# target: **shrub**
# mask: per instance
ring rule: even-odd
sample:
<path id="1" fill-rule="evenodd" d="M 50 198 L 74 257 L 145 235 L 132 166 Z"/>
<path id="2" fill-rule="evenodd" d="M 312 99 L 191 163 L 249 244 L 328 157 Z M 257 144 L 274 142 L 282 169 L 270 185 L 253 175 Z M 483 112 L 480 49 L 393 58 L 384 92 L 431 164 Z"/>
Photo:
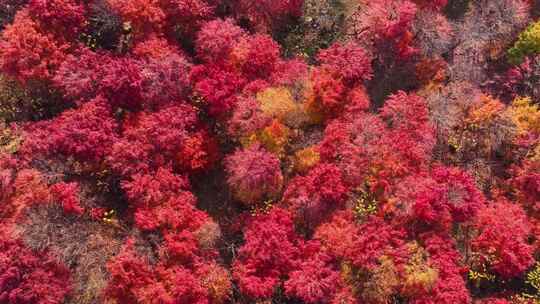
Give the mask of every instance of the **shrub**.
<path id="1" fill-rule="evenodd" d="M 100 96 L 106 98 L 107 102 L 115 108 L 120 107 L 130 110 L 140 110 L 143 102 L 143 82 L 154 76 L 155 71 L 148 64 L 147 69 L 143 74 L 142 68 L 144 65 L 142 61 L 129 57 L 114 57 L 107 53 L 103 52 L 95 52 L 87 48 L 82 48 L 74 54 L 67 57 L 60 67 L 58 73 L 53 79 L 56 86 L 62 89 L 65 97 L 69 98 L 86 100 Z M 144 87 L 151 92 L 144 92 L 148 95 L 152 96 L 152 88 Z"/>
<path id="2" fill-rule="evenodd" d="M 105 299 L 121 303 L 145 302 L 176 303 L 190 303 L 205 304 L 212 300 L 218 303 L 227 298 L 230 289 L 230 283 L 227 272 L 223 273 L 223 269 L 214 263 L 203 263 L 193 268 L 178 264 L 171 260 L 163 259 L 152 265 L 146 257 L 138 253 L 134 239 L 128 239 L 118 255 L 108 262 L 107 267 L 111 276 L 104 295 Z"/>
<path id="3" fill-rule="evenodd" d="M 426 250 L 414 241 L 413 243 L 408 244 L 410 256 L 405 267 L 403 282 L 402 294 L 403 294 L 412 298 L 420 296 L 431 291 L 438 280 L 438 271 L 428 265 L 429 261 L 429 256 Z"/>
<path id="4" fill-rule="evenodd" d="M 3 232 L 0 240 L 0 302 L 9 304 L 22 303 L 35 303 L 39 304 L 54 303 L 63 303 L 66 297 L 72 290 L 69 270 L 63 265 L 54 260 L 48 252 L 34 252 L 24 246 L 20 240 L 15 239 Z"/>
<path id="5" fill-rule="evenodd" d="M 232 190 L 237 199 L 247 205 L 254 205 L 266 199 L 274 199 L 278 197 L 281 191 L 283 181 L 283 177 L 281 172 L 279 159 L 274 155 L 266 151 L 256 144 L 242 150 L 238 150 L 233 154 L 228 156 L 225 160 L 225 168 L 228 175 L 227 179 L 227 183 Z"/>
<path id="6" fill-rule="evenodd" d="M 405 263 L 407 254 L 405 243 L 406 232 L 404 229 L 393 227 L 380 218 L 374 217 L 369 218 L 364 222 L 359 224 L 355 223 L 355 219 L 353 214 L 350 210 L 338 212 L 327 222 L 321 225 L 316 229 L 314 237 L 321 242 L 323 248 L 329 252 L 334 257 L 348 263 L 361 270 L 370 271 L 375 271 L 380 264 L 380 258 L 383 256 L 392 260 L 392 263 L 399 264 Z"/>
<path id="7" fill-rule="evenodd" d="M 353 252 L 355 243 L 359 234 L 358 228 L 354 222 L 354 214 L 350 210 L 336 211 L 330 218 L 330 219 L 316 228 L 313 238 L 321 243 L 321 248 L 337 259 L 346 260 L 350 259 L 354 254 Z"/>
<path id="8" fill-rule="evenodd" d="M 221 20 L 219 19 L 210 21 L 204 24 L 198 34 L 195 42 L 197 55 L 200 59 L 208 63 L 215 62 L 227 61 L 233 49 L 241 39 L 244 39 L 247 34 L 243 29 L 236 25 L 232 19 Z"/>
<path id="9" fill-rule="evenodd" d="M 336 166 L 327 164 L 321 164 L 309 171 L 305 177 L 301 176 L 296 177 L 289 182 L 283 197 L 283 202 L 293 213 L 297 221 L 308 227 L 313 227 L 329 216 L 333 210 L 342 207 L 347 197 L 347 188 L 343 183 L 340 170 Z"/>
<path id="10" fill-rule="evenodd" d="M 189 73 L 191 66 L 180 53 L 162 44 L 151 46 L 152 40 L 145 45 L 146 49 L 136 48 L 137 55 L 143 57 L 138 59 L 129 57 L 113 57 L 104 52 L 94 52 L 87 48 L 79 49 L 77 56 L 70 54 L 62 64 L 53 80 L 56 86 L 62 89 L 65 97 L 84 101 L 100 95 L 106 98 L 113 107 L 121 107 L 130 110 L 150 109 L 154 110 L 182 100 L 188 95 Z M 154 47 L 158 49 L 148 49 Z"/>
<path id="11" fill-rule="evenodd" d="M 294 98 L 291 93 L 290 90 L 285 87 L 269 87 L 257 93 L 256 98 L 260 105 L 260 108 L 265 115 L 278 120 L 283 123 L 293 125 L 299 115 L 300 108 L 295 102 Z"/>
<path id="12" fill-rule="evenodd" d="M 512 101 L 512 105 L 508 109 L 511 116 L 512 121 L 516 126 L 519 133 L 524 134 L 531 132 L 534 134 L 540 134 L 540 110 L 538 105 L 532 103 L 531 98 L 527 97 L 517 98 Z"/>
<path id="13" fill-rule="evenodd" d="M 512 171 L 513 176 L 510 181 L 514 191 L 515 191 L 520 202 L 524 205 L 528 207 L 539 208 L 536 207 L 538 202 L 537 199 L 540 192 L 540 160 L 525 160 L 521 166 L 513 166 Z"/>
<path id="14" fill-rule="evenodd" d="M 231 275 L 227 269 L 217 264 L 204 264 L 201 268 L 197 270 L 197 275 L 200 276 L 201 284 L 208 290 L 209 298 L 211 303 L 221 304 L 226 302 L 231 298 L 232 290 L 232 280 Z"/>
<path id="15" fill-rule="evenodd" d="M 190 186 L 186 178 L 174 174 L 168 170 L 159 167 L 155 175 L 150 175 L 136 174 L 132 176 L 132 181 L 121 183 L 124 190 L 135 215 L 135 222 L 141 229 L 150 230 L 161 228 L 175 227 L 179 226 L 182 221 L 182 213 L 175 217 L 175 210 L 188 210 L 194 206 L 196 202 L 196 198 L 189 190 Z"/>
<path id="16" fill-rule="evenodd" d="M 295 169 L 300 173 L 305 173 L 307 172 L 318 164 L 320 160 L 320 155 L 316 147 L 311 146 L 297 151 L 295 153 Z"/>
<path id="17" fill-rule="evenodd" d="M 386 0 L 379 0 L 375 1 L 370 1 L 366 6 L 359 6 L 357 10 L 353 15 L 351 21 L 351 25 L 348 31 L 357 41 L 369 41 L 371 47 L 377 49 L 382 53 L 389 53 L 385 48 L 390 47 L 392 52 L 402 59 L 406 59 L 417 53 L 418 50 L 414 48 L 411 30 L 411 26 L 417 11 L 417 6 L 412 2 L 408 1 Z"/>
<path id="18" fill-rule="evenodd" d="M 448 231 L 454 223 L 460 223 L 472 220 L 485 203 L 485 199 L 482 194 L 477 188 L 471 176 L 465 172 L 457 168 L 438 167 L 433 169 L 430 177 L 415 176 L 405 179 L 396 194 L 401 205 L 398 208 L 399 217 L 404 217 L 405 221 L 410 223 L 418 222 L 424 225 Z M 422 229 L 421 226 L 412 229 Z M 413 184 L 417 186 L 412 187 Z"/>
<path id="19" fill-rule="evenodd" d="M 155 283 L 153 278 L 152 271 L 147 261 L 137 255 L 134 249 L 134 244 L 132 240 L 128 240 L 119 253 L 108 263 L 107 268 L 111 276 L 104 295 L 106 299 L 113 299 L 122 303 L 132 303 L 141 300 L 144 296 L 149 297 L 154 297 L 154 299 L 159 299 L 158 294 L 160 286 Z"/>
<path id="20" fill-rule="evenodd" d="M 470 1 L 469 11 L 465 16 L 463 27 L 459 28 L 459 33 L 458 40 L 468 42 L 458 45 L 454 51 L 454 79 L 459 80 L 466 79 L 479 85 L 488 80 L 487 62 L 502 59 L 509 44 L 513 42 L 516 36 L 529 22 L 529 1 L 500 0 L 492 1 L 481 0 L 481 1 Z M 478 34 L 483 38 L 480 40 L 472 37 L 479 37 Z M 513 57 L 513 55 L 507 57 Z"/>
<path id="21" fill-rule="evenodd" d="M 51 186 L 51 192 L 54 200 L 58 201 L 66 214 L 83 215 L 84 211 L 80 204 L 80 199 L 79 195 L 80 189 L 78 184 L 74 182 L 68 183 L 60 182 L 62 183 L 57 183 Z"/>
<path id="22" fill-rule="evenodd" d="M 363 184 L 366 178 L 370 173 L 369 171 L 370 163 L 374 163 L 381 159 L 380 146 L 377 144 L 380 139 L 384 137 L 386 132 L 384 124 L 377 116 L 365 113 L 355 117 L 354 121 L 344 121 L 336 120 L 329 123 L 324 132 L 324 137 L 320 144 L 320 151 L 321 161 L 333 163 L 337 165 L 341 170 L 345 183 L 353 188 Z"/>
<path id="23" fill-rule="evenodd" d="M 112 144 L 117 140 L 117 131 L 118 125 L 112 117 L 110 111 L 102 98 L 97 98 L 94 100 L 84 104 L 79 108 L 74 109 L 63 112 L 60 116 L 49 121 L 41 121 L 30 126 L 28 130 L 27 139 L 21 148 L 23 153 L 30 157 L 35 153 L 47 156 L 55 156 L 60 155 L 66 157 L 73 157 L 78 160 L 84 162 L 95 163 L 103 161 L 110 152 Z"/>
<path id="24" fill-rule="evenodd" d="M 346 43 L 336 43 L 327 49 L 320 51 L 317 58 L 323 68 L 330 70 L 335 75 L 339 75 L 348 86 L 351 87 L 362 83 L 371 79 L 373 75 L 371 64 L 371 59 L 365 50 L 356 43 L 354 42 L 348 42 Z"/>
<path id="25" fill-rule="evenodd" d="M 386 101 L 381 111 L 381 116 L 390 128 L 392 133 L 396 133 L 395 137 L 409 136 L 415 142 L 418 149 L 423 150 L 419 158 L 424 159 L 429 156 L 435 142 L 434 135 L 435 130 L 430 121 L 428 107 L 425 99 L 415 94 L 408 94 L 402 91 L 400 91 L 395 94 L 391 95 Z"/>
<path id="26" fill-rule="evenodd" d="M 267 151 L 271 152 L 281 157 L 285 156 L 285 147 L 289 141 L 290 133 L 291 133 L 290 129 L 276 120 L 273 120 L 270 125 L 263 129 L 259 136 L 258 140 L 260 141 L 261 145 L 265 147 Z"/>
<path id="27" fill-rule="evenodd" d="M 43 0 L 30 0 L 28 4 L 29 13 L 33 18 L 39 22 L 42 28 L 52 31 L 57 35 L 69 39 L 76 39 L 84 27 L 86 22 L 85 13 L 85 7 L 74 0 L 55 0 L 51 1 Z"/>
<path id="28" fill-rule="evenodd" d="M 540 53 L 540 23 L 536 22 L 528 26 L 519 36 L 513 47 L 508 50 L 508 56 L 511 63 L 517 64 L 521 63 L 524 57 L 528 55 L 535 55 Z"/>
<path id="29" fill-rule="evenodd" d="M 237 103 L 232 112 L 232 116 L 228 123 L 228 133 L 237 138 L 247 137 L 254 134 L 269 124 L 271 120 L 269 114 L 265 113 L 262 107 L 255 98 L 246 97 L 244 98 L 240 98 Z"/>
<path id="30" fill-rule="evenodd" d="M 342 81 L 334 74 L 329 70 L 322 68 L 313 71 L 310 78 L 311 86 L 306 93 L 306 109 L 310 116 L 314 122 L 319 122 L 322 120 L 335 117 L 341 113 L 345 105 L 346 99 L 345 97 L 346 89 Z"/>
<path id="31" fill-rule="evenodd" d="M 189 88 L 189 73 L 191 66 L 185 57 L 172 51 L 170 54 L 163 57 L 153 58 L 149 59 L 147 63 L 143 64 L 141 68 L 142 78 L 141 85 L 143 104 L 144 107 L 151 110 L 160 109 L 170 104 L 180 102 L 188 96 Z"/>
<path id="32" fill-rule="evenodd" d="M 177 57 L 186 57 L 185 53 L 179 48 L 175 45 L 171 43 L 165 38 L 157 34 L 151 34 L 145 39 L 134 44 L 133 48 L 131 52 L 134 57 L 145 60 L 150 61 L 154 59 L 166 59 L 170 56 Z"/>
<path id="33" fill-rule="evenodd" d="M 253 36 L 245 36 L 237 42 L 232 49 L 230 57 L 231 63 L 242 72 L 242 73 L 248 80 L 263 79 L 269 78 L 276 68 L 280 55 L 280 47 L 269 35 L 255 35 Z"/>
<path id="34" fill-rule="evenodd" d="M 195 36 L 196 31 L 201 28 L 202 24 L 215 16 L 215 6 L 221 1 L 209 0 L 166 0 L 160 2 L 164 11 L 167 15 L 167 28 L 168 32 L 172 32 L 176 36 L 185 37 L 191 39 Z"/>
<path id="35" fill-rule="evenodd" d="M 42 174 L 35 170 L 31 169 L 25 169 L 15 172 L 8 168 L 9 163 L 2 165 L 6 165 L 6 169 L 1 171 L 2 180 L 1 185 L 2 194 L 1 198 L 0 213 L 6 221 L 6 224 L 19 221 L 23 218 L 26 212 L 30 207 L 49 204 L 51 201 L 51 193 Z"/>
<path id="36" fill-rule="evenodd" d="M 160 278 L 163 282 L 164 293 L 162 297 L 164 302 L 168 298 L 175 302 L 186 303 L 203 304 L 208 303 L 208 296 L 207 292 L 201 284 L 197 277 L 187 269 L 180 267 L 163 267 L 158 269 Z M 151 301 L 154 297 L 148 297 L 145 301 Z"/>
<path id="37" fill-rule="evenodd" d="M 119 174 L 126 176 L 136 173 L 146 173 L 154 171 L 161 167 L 171 167 L 192 172 L 208 169 L 213 163 L 216 156 L 216 152 L 213 142 L 208 133 L 199 123 L 194 107 L 183 104 L 166 107 L 158 112 L 150 113 L 139 113 L 134 116 L 130 124 L 126 125 L 122 137 L 112 145 L 112 151 L 107 160 L 109 165 Z"/>
<path id="38" fill-rule="evenodd" d="M 77 100 L 80 99 L 90 99 L 94 97 L 98 94 L 98 86 L 102 76 L 98 72 L 100 63 L 110 61 L 106 54 L 101 54 L 93 51 L 88 48 L 83 48 L 76 53 L 78 54 L 68 55 L 62 63 L 53 79 L 55 86 L 62 90 L 62 92 L 66 98 Z"/>
<path id="39" fill-rule="evenodd" d="M 290 273 L 289 278 L 285 283 L 285 293 L 289 296 L 301 299 L 306 303 L 329 303 L 334 297 L 340 286 L 340 274 L 337 270 L 333 268 L 330 262 L 331 257 L 323 255 L 316 255 L 313 257 L 302 261 L 298 269 Z"/>
<path id="40" fill-rule="evenodd" d="M 193 89 L 196 95 L 200 97 L 208 109 L 209 114 L 215 117 L 223 117 L 233 108 L 237 101 L 236 93 L 240 92 L 247 82 L 238 72 L 228 68 L 223 69 L 219 66 L 210 64 L 211 65 L 199 65 L 194 67 L 190 74 L 190 79 L 193 85 Z"/>
<path id="41" fill-rule="evenodd" d="M 233 267 L 233 276 L 237 282 L 241 292 L 250 297 L 256 299 L 269 299 L 272 295 L 276 287 L 282 284 L 281 279 L 290 273 L 294 268 L 300 253 L 299 248 L 302 242 L 295 233 L 292 218 L 287 212 L 279 208 L 275 208 L 266 215 L 260 215 L 253 219 L 246 228 L 244 234 L 245 243 L 238 252 L 237 258 L 234 262 Z"/>
<path id="42" fill-rule="evenodd" d="M 439 235 L 432 233 L 428 233 L 420 236 L 424 246 L 430 257 L 429 265 L 438 271 L 439 277 L 432 290 L 421 296 L 417 296 L 412 303 L 424 303 L 428 304 L 443 303 L 443 304 L 458 303 L 462 304 L 471 303 L 471 296 L 466 287 L 463 277 L 463 268 L 460 254 L 455 248 L 455 242 L 450 238 L 444 235 Z"/>
<path id="43" fill-rule="evenodd" d="M 353 255 L 346 257 L 352 264 L 360 269 L 365 269 L 369 271 L 374 271 L 379 265 L 379 261 L 383 256 L 392 260 L 392 263 L 398 265 L 405 262 L 406 253 L 405 238 L 406 234 L 403 228 L 393 227 L 379 218 L 373 217 L 358 227 L 357 234 L 353 243 L 352 250 L 348 253 Z"/>
<path id="44" fill-rule="evenodd" d="M 540 56 L 533 56 L 531 57 L 525 57 L 521 64 L 513 67 L 500 77 L 496 83 L 500 86 L 501 94 L 508 99 L 513 99 L 522 96 L 530 96 L 534 101 L 540 97 L 540 92 L 538 89 L 538 82 L 540 71 Z"/>
<path id="45" fill-rule="evenodd" d="M 21 82 L 25 83 L 30 80 L 50 80 L 54 75 L 59 66 L 65 57 L 68 46 L 56 40 L 50 35 L 44 32 L 42 28 L 34 21 L 30 18 L 28 10 L 23 9 L 16 14 L 14 22 L 6 27 L 1 33 L 0 44 L 0 67 L 3 72 L 15 78 Z"/>
<path id="46" fill-rule="evenodd" d="M 499 275 L 504 279 L 508 279 L 519 276 L 527 269 L 534 264 L 533 253 L 533 248 L 526 242 L 531 232 L 531 228 L 524 211 L 520 206 L 506 201 L 497 201 L 479 211 L 478 217 L 474 220 L 474 227 L 478 230 L 478 234 L 472 241 L 473 250 L 479 254 L 479 263 L 483 263 L 492 271 Z"/>
<path id="47" fill-rule="evenodd" d="M 137 110 L 141 108 L 143 90 L 142 86 L 143 78 L 140 62 L 130 57 L 124 57 L 112 58 L 111 56 L 111 60 L 105 61 L 105 65 L 100 64 L 98 71 L 99 83 L 98 92 L 104 96 L 113 107 L 121 107 L 130 110 Z"/>
<path id="48" fill-rule="evenodd" d="M 414 44 L 419 50 L 422 55 L 428 58 L 432 58 L 443 55 L 451 49 L 453 43 L 454 33 L 451 25 L 444 15 L 433 10 L 420 10 L 417 14 L 412 26 L 412 31 L 415 36 Z M 438 2 L 436 1 L 428 1 L 431 2 Z"/>
<path id="49" fill-rule="evenodd" d="M 159 1 L 155 0 L 138 0 L 134 1 L 116 0 L 107 0 L 107 2 L 110 6 L 125 22 L 129 22 L 136 36 L 140 36 L 151 32 L 159 32 L 162 28 L 164 24 L 166 16 L 165 13 L 159 5 Z"/>

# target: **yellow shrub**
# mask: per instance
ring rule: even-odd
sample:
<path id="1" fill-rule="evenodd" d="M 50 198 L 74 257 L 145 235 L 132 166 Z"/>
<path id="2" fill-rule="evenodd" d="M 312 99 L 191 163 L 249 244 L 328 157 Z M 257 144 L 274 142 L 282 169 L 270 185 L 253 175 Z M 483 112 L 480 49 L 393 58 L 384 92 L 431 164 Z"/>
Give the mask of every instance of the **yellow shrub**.
<path id="1" fill-rule="evenodd" d="M 533 23 L 522 32 L 513 47 L 508 50 L 508 57 L 511 63 L 515 64 L 519 64 L 523 59 L 526 55 L 536 54 L 540 53 L 540 22 Z"/>
<path id="2" fill-rule="evenodd" d="M 420 247 L 416 242 L 414 242 L 409 245 L 409 250 L 412 254 L 405 268 L 405 277 L 403 289 L 405 295 L 412 296 L 423 293 L 432 289 L 438 279 L 438 271 L 428 266 L 427 261 L 427 257 L 428 255 L 424 248 Z"/>
<path id="3" fill-rule="evenodd" d="M 262 111 L 269 116 L 274 118 L 287 125 L 296 127 L 301 125 L 305 119 L 302 107 L 296 103 L 290 91 L 284 87 L 278 87 L 274 88 L 268 88 L 258 93 L 256 97 L 260 103 Z"/>
<path id="4" fill-rule="evenodd" d="M 481 103 L 470 111 L 467 118 L 467 122 L 472 125 L 476 126 L 493 121 L 497 117 L 502 114 L 505 107 L 499 100 L 491 97 L 492 96 L 483 95 L 481 98 Z"/>
<path id="5" fill-rule="evenodd" d="M 531 131 L 533 132 L 540 133 L 540 113 L 538 105 L 532 103 L 531 98 L 527 97 L 518 97 L 513 101 L 511 106 L 509 109 L 509 113 L 514 123 L 517 127 L 519 133 L 527 133 Z"/>
<path id="6" fill-rule="evenodd" d="M 230 273 L 223 267 L 216 264 L 212 264 L 206 267 L 206 272 L 202 274 L 201 281 L 202 285 L 207 289 L 210 297 L 213 301 L 211 302 L 218 304 L 227 302 L 231 296 L 232 290 L 232 279 Z"/>
<path id="7" fill-rule="evenodd" d="M 392 295 L 398 292 L 397 291 L 400 281 L 399 275 L 395 265 L 390 258 L 384 256 L 380 258 L 380 266 L 377 267 L 372 274 L 370 279 L 366 283 L 362 295 L 364 299 L 371 303 L 389 303 Z"/>
<path id="8" fill-rule="evenodd" d="M 240 138 L 240 142 L 242 146 L 246 148 L 254 144 L 254 143 L 258 143 L 265 147 L 268 151 L 275 154 L 279 156 L 283 156 L 287 144 L 289 140 L 290 129 L 275 119 L 270 125 L 260 131 L 244 137 Z"/>
<path id="9" fill-rule="evenodd" d="M 23 89 L 14 81 L 8 79 L 1 75 L 0 76 L 0 119 L 9 120 L 13 120 L 16 118 L 19 111 L 19 104 L 25 100 L 28 99 Z"/>
<path id="10" fill-rule="evenodd" d="M 262 131 L 259 137 L 261 143 L 268 151 L 282 156 L 285 151 L 285 147 L 288 142 L 290 131 L 285 125 L 281 124 L 278 120 L 274 120 L 271 124 Z"/>
<path id="11" fill-rule="evenodd" d="M 245 136 L 239 139 L 241 145 L 245 148 L 246 148 L 259 141 L 258 134 L 256 133 L 254 133 L 248 136 Z"/>
<path id="12" fill-rule="evenodd" d="M 533 287 L 536 291 L 537 294 L 540 298 L 540 262 L 537 262 L 535 268 L 532 270 L 527 274 L 526 283 Z"/>
<path id="13" fill-rule="evenodd" d="M 368 216 L 376 214 L 378 210 L 378 205 L 377 201 L 373 195 L 373 194 L 369 192 L 359 188 L 355 195 L 354 204 L 353 210 L 356 216 L 360 219 L 368 217 Z"/>
<path id="14" fill-rule="evenodd" d="M 320 156 L 315 146 L 311 146 L 295 152 L 294 162 L 295 168 L 297 172 L 304 173 L 308 171 L 320 162 Z"/>
<path id="15" fill-rule="evenodd" d="M 0 153 L 5 153 L 12 154 L 17 152 L 20 146 L 22 139 L 20 135 L 15 132 L 4 123 L 0 120 Z"/>

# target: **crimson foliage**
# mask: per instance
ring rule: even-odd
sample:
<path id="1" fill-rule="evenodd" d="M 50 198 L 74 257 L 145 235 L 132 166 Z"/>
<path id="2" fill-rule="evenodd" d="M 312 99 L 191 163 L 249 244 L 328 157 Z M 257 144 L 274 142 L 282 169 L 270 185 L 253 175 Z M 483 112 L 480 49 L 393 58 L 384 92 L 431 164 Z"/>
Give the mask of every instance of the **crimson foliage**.
<path id="1" fill-rule="evenodd" d="M 539 299 L 535 265 L 540 253 L 540 114 L 538 22 L 527 26 L 538 15 L 531 0 L 391 0 L 353 1 L 277 0 L 0 0 L 0 303 L 148 303 L 245 304 L 249 303 L 372 304 L 395 303 L 429 304 L 518 303 Z M 519 65 L 513 65 L 516 53 L 527 54 Z"/>
<path id="2" fill-rule="evenodd" d="M 37 22 L 31 19 L 27 8 L 19 11 L 16 15 L 13 23 L 9 25 L 2 32 L 0 40 L 0 67 L 3 72 L 14 77 L 23 83 L 32 80 L 50 80 L 66 56 L 66 52 L 69 45 L 55 39 L 50 33 L 44 32 Z"/>
<path id="3" fill-rule="evenodd" d="M 247 295 L 256 299 L 263 299 L 271 297 L 276 287 L 282 284 L 281 278 L 285 276 L 294 268 L 301 253 L 300 247 L 303 243 L 301 239 L 295 232 L 291 215 L 287 211 L 277 208 L 271 211 L 268 215 L 261 215 L 253 219 L 246 229 L 244 235 L 245 243 L 240 249 L 238 258 L 233 266 L 233 274 L 238 283 L 240 290 Z"/>
<path id="4" fill-rule="evenodd" d="M 481 263 L 486 263 L 490 269 L 502 277 L 506 279 L 519 276 L 533 264 L 533 248 L 527 242 L 529 236 L 531 232 L 531 227 L 522 208 L 519 206 L 506 201 L 497 201 L 481 210 L 475 222 L 475 227 L 479 230 L 479 234 L 473 241 L 473 249 L 480 254 Z"/>
<path id="5" fill-rule="evenodd" d="M 345 44 L 336 43 L 329 48 L 321 51 L 318 55 L 318 59 L 323 67 L 330 69 L 334 73 L 342 77 L 345 82 L 350 86 L 364 82 L 372 78 L 371 58 L 369 56 L 359 45 L 353 42 L 349 42 Z"/>
<path id="6" fill-rule="evenodd" d="M 226 158 L 225 162 L 226 170 L 228 174 L 227 182 L 233 191 L 237 199 L 246 204 L 250 205 L 258 203 L 267 198 L 271 199 L 277 197 L 280 193 L 283 182 L 283 177 L 281 172 L 279 159 L 272 154 L 266 151 L 261 147 L 256 144 L 244 150 L 239 150 Z"/>
<path id="7" fill-rule="evenodd" d="M 115 120 L 111 116 L 111 112 L 101 97 L 84 104 L 79 108 L 66 111 L 56 118 L 49 121 L 43 121 L 31 126 L 28 131 L 28 139 L 22 147 L 22 151 L 30 157 L 35 153 L 54 155 L 62 155 L 66 157 L 73 157 L 80 161 L 87 161 L 92 163 L 103 161 L 106 156 L 110 153 L 112 144 L 117 140 L 117 130 L 118 126 Z"/>
<path id="8" fill-rule="evenodd" d="M 112 168 L 121 175 L 128 176 L 137 172 L 144 173 L 153 172 L 159 168 L 172 166 L 173 168 L 194 171 L 206 169 L 212 164 L 216 152 L 210 139 L 208 131 L 201 127 L 193 107 L 186 105 L 175 105 L 154 113 L 146 112 L 135 114 L 126 121 L 123 136 L 113 144 L 111 153 L 107 160 Z"/>
<path id="9" fill-rule="evenodd" d="M 313 226 L 320 222 L 333 210 L 343 207 L 347 194 L 347 189 L 342 180 L 340 171 L 336 166 L 324 164 L 312 169 L 305 177 L 301 176 L 297 177 L 290 181 L 284 195 L 283 199 L 288 209 L 294 213 L 298 221 L 308 226 Z"/>
<path id="10" fill-rule="evenodd" d="M 66 297 L 72 289 L 69 270 L 63 265 L 54 260 L 48 253 L 38 252 L 34 252 L 24 246 L 20 240 L 14 239 L 5 232 L 2 232 L 0 239 L 0 302 L 9 304 L 22 303 L 34 303 L 38 304 L 53 303 L 63 303 Z"/>

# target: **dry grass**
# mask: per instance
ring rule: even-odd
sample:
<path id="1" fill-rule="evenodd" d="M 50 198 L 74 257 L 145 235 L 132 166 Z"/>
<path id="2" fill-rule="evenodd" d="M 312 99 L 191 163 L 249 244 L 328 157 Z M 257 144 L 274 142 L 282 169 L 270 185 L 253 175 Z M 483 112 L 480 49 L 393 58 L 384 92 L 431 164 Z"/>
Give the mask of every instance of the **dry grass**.
<path id="1" fill-rule="evenodd" d="M 106 267 L 107 261 L 117 253 L 128 233 L 117 227 L 83 218 L 78 218 L 64 215 L 61 209 L 55 206 L 48 207 L 34 208 L 28 211 L 28 220 L 18 227 L 18 231 L 26 244 L 33 249 L 40 250 L 48 249 L 55 257 L 71 269 L 74 290 L 71 298 L 65 303 L 99 303 L 101 292 L 106 285 L 108 278 L 108 273 Z"/>

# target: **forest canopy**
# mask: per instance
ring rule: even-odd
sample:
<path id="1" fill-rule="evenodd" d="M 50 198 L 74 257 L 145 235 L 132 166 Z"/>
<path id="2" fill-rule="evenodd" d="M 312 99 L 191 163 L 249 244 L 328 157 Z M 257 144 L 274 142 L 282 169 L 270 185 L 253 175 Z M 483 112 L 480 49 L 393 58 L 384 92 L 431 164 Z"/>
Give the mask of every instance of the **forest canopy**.
<path id="1" fill-rule="evenodd" d="M 540 2 L 535 0 L 0 0 L 0 304 L 540 304 Z"/>

